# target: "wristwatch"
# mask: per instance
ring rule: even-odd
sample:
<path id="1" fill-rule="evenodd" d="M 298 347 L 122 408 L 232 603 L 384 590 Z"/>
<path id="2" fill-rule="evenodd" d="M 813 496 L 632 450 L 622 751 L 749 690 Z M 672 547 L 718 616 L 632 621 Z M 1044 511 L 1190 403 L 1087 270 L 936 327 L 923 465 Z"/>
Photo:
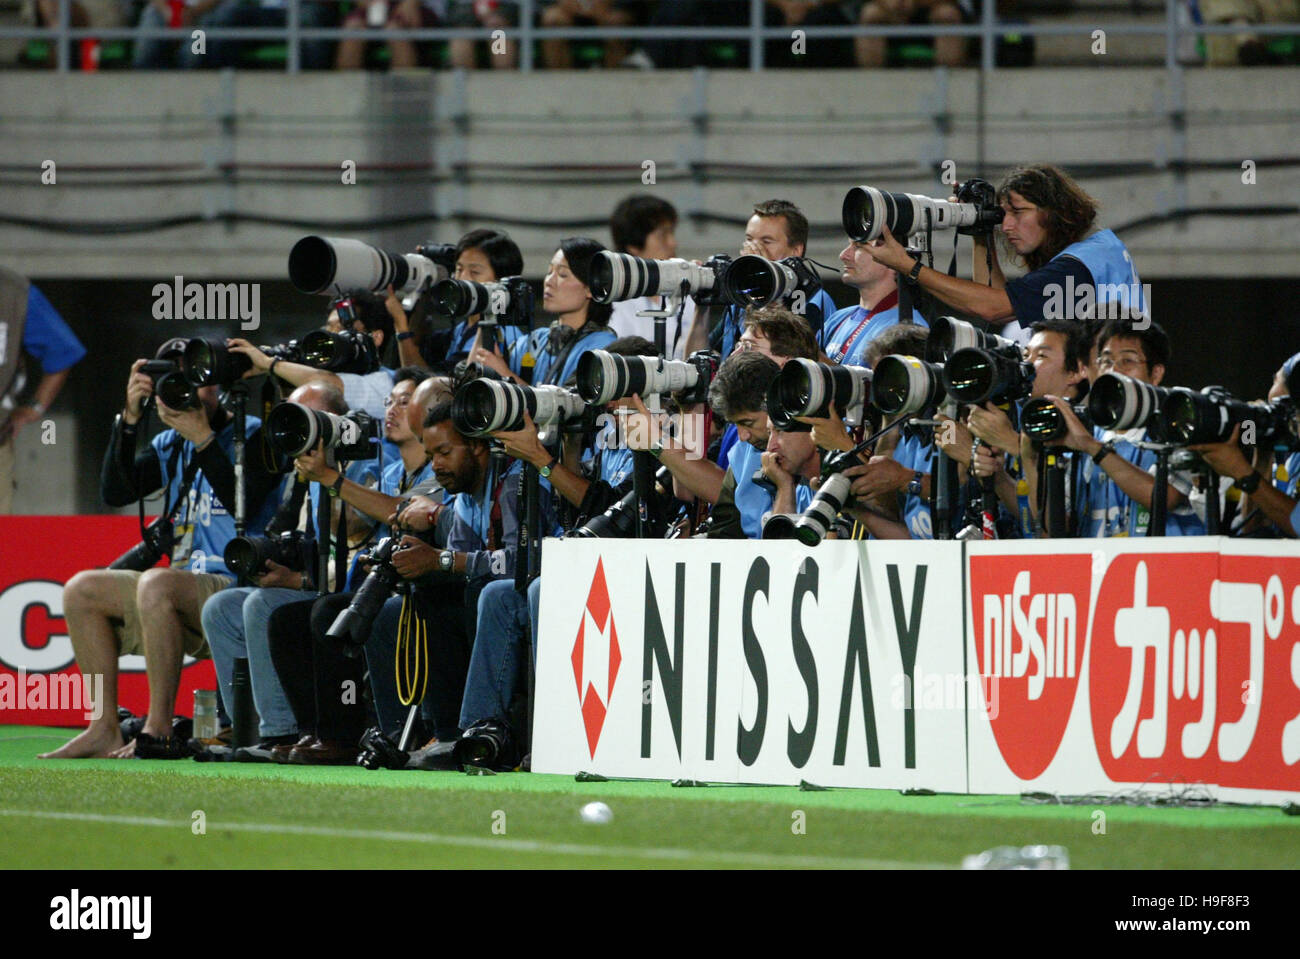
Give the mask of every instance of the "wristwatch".
<path id="1" fill-rule="evenodd" d="M 558 457 L 552 457 L 549 463 L 539 469 L 538 473 L 541 478 L 545 479 L 549 478 L 554 468 L 558 463 Z"/>
<path id="2" fill-rule="evenodd" d="M 922 496 L 922 478 L 924 474 L 920 471 L 916 471 L 912 479 L 906 486 L 906 493 L 911 496 L 918 497 Z"/>
<path id="3" fill-rule="evenodd" d="M 1262 480 L 1262 475 L 1253 470 L 1249 474 L 1234 480 L 1233 486 L 1246 494 L 1252 494 L 1256 492 L 1260 485 Z"/>
<path id="4" fill-rule="evenodd" d="M 339 494 L 345 477 L 341 471 L 338 471 L 336 480 L 327 488 L 329 495 L 336 498 Z"/>
<path id="5" fill-rule="evenodd" d="M 444 550 L 439 554 L 438 565 L 440 571 L 448 573 L 452 572 L 454 567 L 455 553 L 450 550 Z"/>
<path id="6" fill-rule="evenodd" d="M 1113 441 L 1106 441 L 1101 447 L 1091 458 L 1093 463 L 1099 466 L 1102 460 L 1108 455 L 1115 451 L 1115 445 Z"/>
<path id="7" fill-rule="evenodd" d="M 414 333 L 409 330 L 396 332 L 396 339 L 399 341 L 407 340 L 414 337 Z"/>
<path id="8" fill-rule="evenodd" d="M 914 284 L 919 283 L 919 274 L 923 266 L 922 260 L 918 257 L 914 262 L 913 266 L 905 278 L 909 283 Z"/>

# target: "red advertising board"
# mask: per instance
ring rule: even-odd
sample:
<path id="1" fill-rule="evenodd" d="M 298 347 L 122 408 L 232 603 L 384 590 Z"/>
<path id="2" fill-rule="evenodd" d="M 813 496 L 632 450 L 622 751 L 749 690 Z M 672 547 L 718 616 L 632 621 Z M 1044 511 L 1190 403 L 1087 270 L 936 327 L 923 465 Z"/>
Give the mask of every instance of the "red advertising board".
<path id="1" fill-rule="evenodd" d="M 88 708 L 52 709 L 47 692 L 53 688 L 70 689 L 72 682 L 55 683 L 53 676 L 79 677 L 63 613 L 62 586 L 82 569 L 106 566 L 140 540 L 138 519 L 120 516 L 0 516 L 0 724 L 20 724 L 85 727 Z M 148 708 L 148 688 L 142 657 L 132 656 L 120 659 L 119 703 L 140 715 Z M 175 711 L 190 714 L 194 688 L 215 689 L 215 678 L 210 661 L 204 660 L 186 667 L 182 675 Z"/>
<path id="2" fill-rule="evenodd" d="M 971 725 L 971 789 L 976 792 L 1033 789 L 1086 793 L 1105 786 L 1134 785 L 1207 788 L 1224 798 L 1247 797 L 1258 801 L 1300 794 L 1300 553 L 1293 543 L 1191 538 L 1181 540 L 968 546 L 968 648 L 982 676 L 999 678 L 997 708 Z"/>

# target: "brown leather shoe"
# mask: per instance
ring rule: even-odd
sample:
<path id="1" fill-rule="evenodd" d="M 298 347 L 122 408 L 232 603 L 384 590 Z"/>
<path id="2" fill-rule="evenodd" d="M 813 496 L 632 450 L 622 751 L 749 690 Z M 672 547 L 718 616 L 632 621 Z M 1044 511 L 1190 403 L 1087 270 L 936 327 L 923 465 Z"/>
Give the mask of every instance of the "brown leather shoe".
<path id="1" fill-rule="evenodd" d="M 360 751 L 355 744 L 347 741 L 320 740 L 307 747 L 296 746 L 289 754 L 288 762 L 292 764 L 315 765 L 353 765 Z"/>
<path id="2" fill-rule="evenodd" d="M 290 762 L 290 754 L 297 747 L 307 748 L 319 742 L 318 738 L 312 734 L 304 734 L 297 742 L 276 746 L 271 749 L 271 755 L 274 762 L 283 764 Z"/>

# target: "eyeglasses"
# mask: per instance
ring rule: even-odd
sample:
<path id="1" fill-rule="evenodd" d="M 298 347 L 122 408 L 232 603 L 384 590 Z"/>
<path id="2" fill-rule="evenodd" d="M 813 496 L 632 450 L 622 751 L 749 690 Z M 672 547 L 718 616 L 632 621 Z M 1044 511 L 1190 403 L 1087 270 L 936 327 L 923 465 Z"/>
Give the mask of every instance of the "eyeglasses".
<path id="1" fill-rule="evenodd" d="M 1103 371 L 1114 369 L 1120 372 L 1125 373 L 1139 369 L 1148 365 L 1145 360 L 1133 354 L 1124 354 L 1116 358 L 1104 353 L 1099 356 L 1098 367 Z"/>

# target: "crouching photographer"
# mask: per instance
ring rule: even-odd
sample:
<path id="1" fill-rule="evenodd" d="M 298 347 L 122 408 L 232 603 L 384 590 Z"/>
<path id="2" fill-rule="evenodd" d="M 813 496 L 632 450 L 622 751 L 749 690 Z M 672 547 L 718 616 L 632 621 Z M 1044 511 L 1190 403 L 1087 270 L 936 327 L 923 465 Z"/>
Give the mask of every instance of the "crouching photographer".
<path id="1" fill-rule="evenodd" d="M 63 592 L 64 612 L 77 663 L 84 676 L 104 676 L 105 702 L 90 727 L 44 758 L 128 757 L 179 758 L 186 755 L 185 743 L 171 736 L 171 722 L 184 656 L 209 656 L 199 617 L 206 598 L 235 583 L 223 559 L 227 543 L 235 536 L 236 481 L 233 462 L 236 422 L 218 398 L 222 383 L 197 387 L 180 372 L 181 341 L 168 341 L 154 361 L 139 359 L 131 367 L 124 410 L 116 419 L 101 473 L 100 495 L 110 507 L 126 506 L 162 489 L 166 495 L 160 517 L 143 543 L 108 569 L 83 571 L 70 579 Z M 117 716 L 118 657 L 144 653 L 149 679 L 149 713 L 139 736 L 124 745 Z M 247 533 L 260 534 L 276 503 L 269 494 L 279 478 L 259 457 L 249 456 L 244 471 Z M 148 441 L 144 417 L 154 409 L 165 429 Z M 260 420 L 246 417 L 248 449 L 258 448 Z M 151 568 L 166 553 L 172 558 L 169 568 Z"/>

